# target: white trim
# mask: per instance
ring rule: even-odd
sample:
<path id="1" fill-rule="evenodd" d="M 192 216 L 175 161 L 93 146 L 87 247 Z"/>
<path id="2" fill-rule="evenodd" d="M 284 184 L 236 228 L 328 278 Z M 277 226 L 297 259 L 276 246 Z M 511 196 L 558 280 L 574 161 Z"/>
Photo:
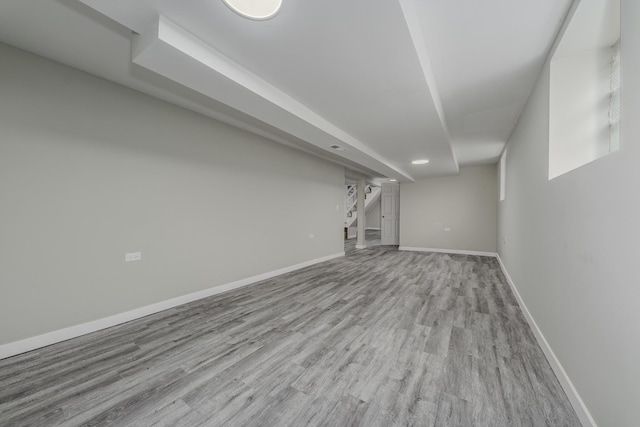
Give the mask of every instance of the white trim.
<path id="1" fill-rule="evenodd" d="M 575 388 L 566 372 L 545 338 L 524 302 L 499 255 L 495 255 L 508 282 L 528 323 L 531 328 L 551 367 L 559 381 L 572 406 L 581 422 L 583 426 L 598 427 L 591 414 Z"/>
<path id="2" fill-rule="evenodd" d="M 398 250 L 405 251 L 430 252 L 445 253 L 466 255 L 485 256 L 493 257 L 497 257 L 497 253 L 493 252 L 476 251 L 462 250 L 446 249 L 432 248 L 410 247 L 400 246 Z"/>
<path id="3" fill-rule="evenodd" d="M 365 230 L 381 230 L 381 228 L 379 227 L 365 227 Z"/>
<path id="4" fill-rule="evenodd" d="M 0 359 L 6 358 L 64 341 L 130 321 L 197 300 L 239 288 L 280 275 L 333 259 L 345 256 L 344 251 L 269 272 L 253 276 L 233 282 L 216 286 L 211 288 L 181 296 L 103 318 L 17 341 L 0 345 Z"/>
<path id="5" fill-rule="evenodd" d="M 366 249 L 367 245 L 366 247 L 366 244 L 361 245 L 357 244 L 355 246 L 356 249 Z"/>

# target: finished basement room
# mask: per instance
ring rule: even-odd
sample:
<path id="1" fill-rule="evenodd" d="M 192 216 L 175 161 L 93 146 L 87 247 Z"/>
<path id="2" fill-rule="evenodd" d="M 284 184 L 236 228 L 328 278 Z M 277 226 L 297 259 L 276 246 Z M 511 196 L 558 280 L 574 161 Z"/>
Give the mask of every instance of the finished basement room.
<path id="1" fill-rule="evenodd" d="M 640 427 L 640 275 L 636 266 L 640 237 L 640 167 L 640 2 L 632 0 L 387 0 L 383 1 L 201 0 L 5 0 L 0 3 L 0 426 L 279 426 Z"/>

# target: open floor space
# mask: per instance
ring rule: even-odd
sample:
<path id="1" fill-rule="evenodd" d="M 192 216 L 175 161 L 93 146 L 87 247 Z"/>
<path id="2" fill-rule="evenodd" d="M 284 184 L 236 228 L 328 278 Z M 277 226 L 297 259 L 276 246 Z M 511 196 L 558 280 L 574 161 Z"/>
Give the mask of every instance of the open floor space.
<path id="1" fill-rule="evenodd" d="M 495 258 L 447 254 L 402 252 L 390 247 L 379 246 L 370 250 L 350 250 L 346 257 L 293 272 L 248 287 L 198 301 L 96 333 L 0 361 L 0 417 L 5 425 L 124 425 L 239 426 L 254 425 L 287 426 L 318 425 L 501 426 L 580 425 L 570 405 L 525 320 Z"/>

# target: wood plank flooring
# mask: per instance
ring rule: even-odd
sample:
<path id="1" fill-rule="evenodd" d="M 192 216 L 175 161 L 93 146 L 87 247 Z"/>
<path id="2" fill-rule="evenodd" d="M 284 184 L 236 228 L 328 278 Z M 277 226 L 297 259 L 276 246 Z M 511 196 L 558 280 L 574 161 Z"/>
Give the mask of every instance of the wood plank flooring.
<path id="1" fill-rule="evenodd" d="M 400 251 L 382 246 L 364 250 L 348 250 L 348 256 L 277 277 L 251 286 L 168 310 L 142 319 L 35 351 L 0 361 L 0 425 L 5 426 L 307 426 L 580 426 L 577 418 L 527 324 L 494 258 Z"/>

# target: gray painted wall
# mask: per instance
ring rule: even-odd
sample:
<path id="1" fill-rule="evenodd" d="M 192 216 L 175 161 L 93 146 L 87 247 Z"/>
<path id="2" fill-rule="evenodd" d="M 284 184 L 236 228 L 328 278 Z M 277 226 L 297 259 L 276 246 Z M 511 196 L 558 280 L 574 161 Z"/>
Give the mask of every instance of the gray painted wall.
<path id="1" fill-rule="evenodd" d="M 458 176 L 425 179 L 414 183 L 402 183 L 400 193 L 400 246 L 424 248 L 492 252 L 496 252 L 496 239 L 498 186 L 496 165 L 461 167 Z M 443 231 L 447 227 L 451 231 Z"/>
<path id="2" fill-rule="evenodd" d="M 38 335 L 343 251 L 343 225 L 344 173 L 343 168 L 101 79 L 0 44 L 0 189 L 1 211 L 0 234 L 0 344 Z M 142 262 L 124 264 L 124 253 L 142 251 Z"/>
<path id="3" fill-rule="evenodd" d="M 381 200 L 380 198 L 367 214 L 366 212 L 366 228 L 381 228 Z"/>
<path id="4" fill-rule="evenodd" d="M 499 254 L 530 312 L 597 423 L 601 426 L 638 426 L 640 418 L 640 325 L 640 277 L 638 270 L 640 231 L 640 197 L 637 190 L 640 183 L 640 120 L 640 56 L 640 2 L 629 0 L 622 3 L 622 60 L 621 150 L 548 181 L 549 67 L 545 67 L 508 146 L 506 199 L 499 205 Z"/>

